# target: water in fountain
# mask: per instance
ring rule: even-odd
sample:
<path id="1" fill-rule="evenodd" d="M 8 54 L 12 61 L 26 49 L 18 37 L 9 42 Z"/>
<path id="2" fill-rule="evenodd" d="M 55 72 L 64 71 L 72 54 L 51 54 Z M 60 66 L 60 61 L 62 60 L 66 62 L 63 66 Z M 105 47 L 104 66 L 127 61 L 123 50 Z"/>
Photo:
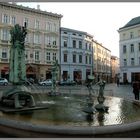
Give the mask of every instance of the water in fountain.
<path id="1" fill-rule="evenodd" d="M 33 111 L 30 117 L 28 116 L 29 114 L 25 112 L 21 116 L 16 113 L 17 114 L 1 114 L 7 118 L 12 118 L 14 119 L 30 121 L 30 123 L 41 124 L 65 125 L 82 126 L 87 126 L 89 125 L 89 121 L 88 119 L 89 115 L 83 112 L 83 108 L 85 107 L 86 103 L 84 100 L 86 96 L 70 96 L 72 97 L 66 99 L 62 96 L 46 96 L 46 102 L 43 103 L 47 105 L 48 105 L 48 109 L 44 111 L 44 110 Z M 134 121 L 139 120 L 140 113 L 139 106 L 135 105 L 133 105 L 133 103 L 126 101 L 121 100 L 123 99 L 117 98 L 107 98 L 105 104 L 106 106 L 106 103 L 109 107 L 108 113 L 106 114 L 103 112 L 96 112 L 92 117 L 93 120 L 90 120 L 90 125 L 93 126 L 111 125 L 116 124 L 120 124 Z M 131 113 L 129 111 L 130 108 L 133 109 Z M 95 104 L 99 103 L 97 102 L 99 101 L 95 100 Z M 138 114 L 136 116 L 132 115 L 134 114 Z"/>
<path id="2" fill-rule="evenodd" d="M 36 128 L 39 125 L 42 129 L 46 127 L 44 126 L 62 126 L 61 130 L 65 125 L 67 128 L 72 127 L 81 127 L 85 127 L 85 131 L 87 127 L 91 127 L 91 129 L 96 126 L 106 126 L 131 123 L 140 120 L 140 112 L 139 105 L 129 101 L 124 100 L 119 98 L 111 97 L 106 97 L 106 99 L 104 102 L 104 106 L 109 106 L 108 113 L 107 113 L 103 111 L 97 111 L 93 114 L 85 112 L 83 110 L 87 104 L 86 98 L 88 97 L 87 95 L 83 94 L 77 94 L 79 95 L 64 93 L 59 96 L 51 96 L 46 93 L 44 93 L 41 95 L 43 99 L 42 103 L 46 106 L 49 107 L 45 110 L 40 110 L 32 111 L 17 112 L 8 114 L 2 113 L 0 114 L 0 118 L 11 119 L 15 121 L 19 121 L 20 123 L 21 124 L 26 122 L 28 124 L 35 125 Z M 94 97 L 94 105 L 98 104 L 98 99 Z M 32 87 L 35 88 L 35 89 L 37 93 L 36 85 Z M 36 92 L 35 96 L 38 96 Z M 76 130 L 74 128 L 72 131 Z"/>
<path id="3" fill-rule="evenodd" d="M 40 102 L 40 104 L 43 102 L 44 98 L 45 97 L 41 95 L 44 94 L 46 95 L 47 92 L 45 92 L 47 91 L 42 88 L 34 84 L 33 84 L 27 80 L 25 82 L 25 85 L 24 85 L 28 91 L 29 91 L 34 95 L 35 93 L 38 98 L 39 99 L 35 101 L 38 102 Z M 26 85 L 26 83 L 27 83 L 27 84 Z"/>
<path id="4" fill-rule="evenodd" d="M 14 112 L 9 111 L 5 113 L 5 109 L 3 112 L 0 112 L 0 124 L 2 123 L 2 127 L 0 125 L 1 131 L 6 129 L 6 132 L 13 134 L 17 132 L 19 137 L 22 130 L 25 135 L 25 127 L 28 135 L 32 136 L 32 133 L 37 134 L 43 135 L 49 132 L 54 133 L 58 131 L 62 133 L 60 134 L 65 133 L 65 129 L 73 126 L 76 128 L 71 129 L 71 131 L 66 131 L 70 136 L 72 131 L 75 134 L 75 135 L 81 131 L 84 130 L 84 134 L 86 129 L 89 129 L 88 134 L 93 134 L 94 132 L 93 126 L 102 126 L 115 125 L 128 123 L 140 120 L 140 108 L 139 104 L 135 104 L 132 102 L 113 97 L 114 98 L 109 98 L 109 97 L 104 100 L 104 105 L 109 107 L 108 113 L 102 112 L 94 112 L 94 104 L 103 103 L 96 99 L 97 98 L 92 99 L 91 91 L 92 91 L 91 87 L 91 83 L 94 77 L 89 77 L 89 83 L 88 87 L 89 91 L 89 96 L 85 95 L 81 95 L 77 96 L 73 95 L 62 96 L 50 96 L 42 91 L 37 87 L 33 85 L 29 86 L 25 86 L 21 85 L 19 89 L 14 87 L 10 92 L 5 93 L 5 94 L 2 98 L 6 96 L 6 99 L 14 100 L 14 102 L 16 105 Z M 10 79 L 14 84 L 21 83 L 21 79 L 25 82 L 25 63 L 24 56 L 25 58 L 24 51 L 24 41 L 26 34 L 26 26 L 22 28 L 18 25 L 16 25 L 11 32 L 11 40 L 12 44 L 10 64 Z M 20 107 L 20 99 L 21 97 L 26 99 L 30 101 L 34 101 L 34 99 L 40 100 L 47 108 L 45 111 L 40 109 L 35 111 L 30 110 L 30 106 L 27 106 L 29 110 L 23 110 L 23 107 L 19 112 L 18 108 Z M 53 74 L 52 78 L 54 83 L 52 87 L 52 93 L 54 94 L 55 90 L 56 76 L 56 72 L 57 68 L 54 64 L 53 70 Z M 52 129 L 46 131 L 44 130 L 45 126 L 49 126 L 49 128 L 53 126 L 59 126 L 68 126 L 65 128 L 63 127 L 55 129 L 55 131 L 51 131 Z M 78 129 L 78 132 L 76 126 L 80 127 L 84 126 L 84 129 Z M 103 90 L 100 91 L 101 97 L 103 97 Z M 86 112 L 84 109 L 86 104 L 87 105 Z M 88 96 L 89 102 L 85 100 Z M 30 126 L 31 130 L 29 133 L 29 124 Z M 37 132 L 37 126 L 40 129 Z M 30 104 L 36 106 L 38 104 Z M 93 127 L 88 128 L 88 126 L 92 126 Z M 1 109 L 5 107 L 4 105 Z M 11 131 L 7 131 L 7 130 L 11 130 Z M 15 121 L 15 123 L 12 122 Z M 13 127 L 14 131 L 12 129 Z M 103 107 L 105 106 L 100 106 Z"/>
<path id="5" fill-rule="evenodd" d="M 40 95 L 41 95 L 42 91 L 39 90 L 33 85 L 28 81 L 26 79 L 26 73 L 25 54 L 25 46 L 24 44 L 27 32 L 26 26 L 26 22 L 23 28 L 18 24 L 16 24 L 10 31 L 11 37 L 10 60 L 10 67 L 9 80 L 14 86 L 13 85 L 12 89 L 8 89 L 5 93 L 4 91 L 0 102 L 3 108 L 7 106 L 11 107 L 11 102 L 13 105 L 14 109 L 22 109 L 26 107 L 28 109 L 32 107 L 36 107 L 37 105 L 34 98 L 34 94 L 38 95 L 41 104 L 42 99 Z M 27 82 L 30 86 L 26 86 Z M 38 94 L 39 93 L 41 94 Z"/>

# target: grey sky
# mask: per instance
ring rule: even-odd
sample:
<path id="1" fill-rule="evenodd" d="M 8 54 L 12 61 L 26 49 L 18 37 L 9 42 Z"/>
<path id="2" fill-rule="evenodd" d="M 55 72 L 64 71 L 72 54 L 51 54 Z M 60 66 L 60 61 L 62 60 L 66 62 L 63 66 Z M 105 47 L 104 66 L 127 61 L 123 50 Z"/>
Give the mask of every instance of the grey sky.
<path id="1" fill-rule="evenodd" d="M 32 2 L 29 2 L 25 3 L 17 3 L 20 4 L 33 8 L 37 8 L 37 5 L 40 5 L 40 9 L 45 11 L 59 14 L 63 15 L 63 17 L 61 21 L 61 26 L 64 27 L 73 29 L 87 32 L 95 37 L 93 38 L 107 48 L 111 50 L 113 56 L 114 55 L 119 56 L 119 35 L 117 30 L 121 27 L 123 26 L 133 18 L 139 16 L 140 16 L 140 3 L 138 2 L 109 2 L 80 2 L 52 2 L 42 2 L 38 3 L 36 2 L 30 3 Z"/>

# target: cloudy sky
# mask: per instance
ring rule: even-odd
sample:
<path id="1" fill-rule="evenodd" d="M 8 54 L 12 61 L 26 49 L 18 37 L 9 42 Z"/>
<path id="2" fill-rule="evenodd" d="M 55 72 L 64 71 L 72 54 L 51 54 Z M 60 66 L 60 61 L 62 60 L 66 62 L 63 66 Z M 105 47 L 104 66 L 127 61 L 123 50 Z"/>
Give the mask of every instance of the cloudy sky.
<path id="1" fill-rule="evenodd" d="M 77 30 L 83 31 L 88 33 L 94 36 L 94 39 L 98 41 L 100 43 L 105 47 L 111 50 L 112 55 L 115 55 L 119 57 L 119 36 L 118 29 L 123 26 L 133 18 L 136 17 L 140 16 L 140 2 L 98 2 L 51 2 L 43 2 L 39 3 L 35 2 L 28 2 L 24 3 L 17 3 L 17 4 L 30 7 L 33 8 L 37 8 L 37 5 L 40 5 L 40 9 L 45 11 L 59 14 L 63 15 L 63 17 L 61 21 L 61 26 L 64 27 Z"/>

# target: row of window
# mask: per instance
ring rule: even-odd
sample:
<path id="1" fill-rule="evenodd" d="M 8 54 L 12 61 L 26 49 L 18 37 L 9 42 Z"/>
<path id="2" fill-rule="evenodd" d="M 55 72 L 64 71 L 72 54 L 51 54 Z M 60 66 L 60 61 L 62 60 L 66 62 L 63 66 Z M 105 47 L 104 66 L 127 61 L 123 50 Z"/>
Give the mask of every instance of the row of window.
<path id="1" fill-rule="evenodd" d="M 81 40 L 77 41 L 78 40 L 72 40 L 72 48 L 76 48 L 83 49 L 83 42 Z M 85 49 L 88 50 L 92 50 L 92 46 L 91 45 L 93 44 L 86 42 L 85 45 Z M 66 38 L 63 42 L 63 47 L 69 47 L 68 44 L 68 40 Z"/>
<path id="2" fill-rule="evenodd" d="M 29 33 L 29 35 L 28 33 L 25 39 L 25 42 L 30 43 L 31 43 L 32 37 L 33 35 L 33 43 L 40 44 L 42 43 L 42 39 L 41 41 L 43 35 L 38 33 L 32 33 L 34 34 Z M 58 43 L 58 37 L 49 35 L 45 35 L 45 44 L 48 45 L 57 45 Z M 10 41 L 11 35 L 10 34 L 10 30 L 6 29 L 1 29 L 1 38 L 0 36 L 1 40 L 7 41 Z"/>
<path id="3" fill-rule="evenodd" d="M 71 35 L 78 36 L 82 37 L 82 34 L 75 33 L 71 33 Z M 62 33 L 67 34 L 69 33 L 65 31 Z"/>
<path id="4" fill-rule="evenodd" d="M 110 66 L 106 65 L 97 64 L 98 71 L 107 71 L 105 72 L 110 71 Z"/>
<path id="5" fill-rule="evenodd" d="M 92 56 L 90 55 L 86 55 L 85 58 L 85 60 L 82 54 L 72 54 L 72 62 L 74 63 L 78 63 L 83 64 L 84 60 L 85 62 L 85 64 L 92 64 Z M 34 60 L 36 61 L 40 61 L 41 55 L 40 51 L 36 50 L 35 50 L 34 54 L 30 54 L 29 51 L 26 50 L 25 52 L 26 60 L 30 60 L 32 58 L 36 59 Z M 49 52 L 47 51 L 45 56 L 45 60 L 48 61 L 55 61 L 57 58 L 57 53 L 55 52 Z M 2 50 L 1 57 L 3 59 L 8 59 L 8 49 L 3 48 Z M 69 54 L 65 53 L 63 55 L 63 61 L 66 63 L 71 61 L 68 61 L 68 55 Z M 131 59 L 132 63 L 133 65 L 134 63 L 134 58 Z M 124 65 L 126 65 L 126 59 L 124 59 Z M 139 58 L 139 65 L 140 63 L 140 56 Z"/>
<path id="6" fill-rule="evenodd" d="M 35 50 L 37 51 L 34 52 L 34 56 L 33 54 L 29 54 L 29 51 L 25 51 L 25 54 L 26 58 L 25 56 L 26 60 L 27 60 L 31 58 L 34 58 L 36 62 L 37 61 L 40 61 L 41 56 L 40 51 Z M 46 61 L 55 61 L 57 59 L 57 55 L 56 52 L 51 53 L 53 52 L 48 52 L 47 50 L 46 55 L 46 59 L 45 57 Z M 8 59 L 8 49 L 4 49 L 3 47 L 1 54 L 1 58 L 4 59 Z"/>
<path id="7" fill-rule="evenodd" d="M 123 33 L 122 37 L 123 37 L 123 40 L 125 40 L 125 39 L 133 39 L 135 36 L 134 35 L 136 35 L 136 34 L 134 34 L 134 32 L 131 32 L 129 33 L 129 36 L 127 36 L 128 34 L 125 33 Z M 137 35 L 139 37 L 140 36 L 140 30 L 137 31 Z M 135 33 L 136 33 L 136 32 Z"/>
<path id="8" fill-rule="evenodd" d="M 105 55 L 109 57 L 110 57 L 110 53 L 106 50 L 105 49 L 97 48 L 97 52 L 103 55 Z M 95 48 L 94 51 L 96 54 Z"/>
<path id="9" fill-rule="evenodd" d="M 76 55 L 78 54 L 72 54 L 72 62 L 75 63 L 83 63 L 83 55 L 82 54 Z M 91 64 L 92 63 L 92 59 L 91 55 L 88 56 L 87 54 L 85 57 L 85 64 Z M 68 61 L 68 55 L 69 54 L 65 53 L 63 55 L 63 61 L 65 62 L 70 62 L 70 60 Z"/>
<path id="10" fill-rule="evenodd" d="M 16 23 L 16 16 L 12 15 L 12 16 L 7 14 L 3 14 L 2 17 L 2 23 L 7 24 L 15 25 Z M 25 17 L 23 20 L 23 26 L 26 21 L 26 26 L 30 28 L 41 29 L 42 25 L 41 26 L 41 21 L 37 19 L 35 19 L 33 27 L 29 27 L 29 26 L 33 25 L 29 23 L 32 22 L 28 20 L 30 19 L 31 20 L 30 18 Z M 45 30 L 49 31 L 58 32 L 59 30 L 59 25 L 56 24 L 58 23 L 50 22 L 46 21 Z"/>
<path id="11" fill-rule="evenodd" d="M 140 51 L 140 44 L 139 42 L 137 47 L 139 47 L 137 48 L 139 49 L 135 48 L 134 47 L 134 44 L 131 44 L 130 46 L 130 52 L 133 53 L 134 51 L 134 49 L 136 49 L 138 50 L 135 51 L 139 50 L 137 51 Z M 126 47 L 128 46 L 124 45 L 123 46 L 123 53 L 127 53 L 127 48 L 128 50 L 129 48 Z"/>
<path id="12" fill-rule="evenodd" d="M 45 56 L 45 60 L 48 61 L 55 61 L 57 59 L 57 55 L 56 52 L 54 52 L 52 53 L 47 51 Z M 41 56 L 40 51 L 35 51 L 34 54 L 35 61 L 39 61 Z M 29 56 L 28 51 L 26 51 L 26 60 L 28 60 Z M 30 57 L 33 57 L 33 54 L 30 54 Z"/>
<path id="13" fill-rule="evenodd" d="M 134 66 L 135 64 L 135 60 L 136 59 L 132 58 L 130 60 L 131 65 Z M 127 63 L 127 59 L 123 59 L 123 65 L 125 66 L 129 65 Z M 140 56 L 138 59 L 138 65 L 140 65 Z"/>
<path id="14" fill-rule="evenodd" d="M 34 55 L 33 57 L 33 54 L 29 54 L 29 51 L 26 51 L 25 56 L 26 56 L 26 60 L 27 60 L 34 57 L 34 58 L 36 62 L 37 61 L 40 61 L 40 55 L 41 57 L 40 51 L 36 51 L 35 50 Z M 53 52 L 54 53 L 48 52 L 46 52 L 46 61 L 51 61 L 51 60 L 55 61 L 57 57 L 56 51 L 55 53 Z M 83 63 L 83 56 L 82 55 L 78 55 L 78 56 L 75 54 L 74 55 L 73 53 L 72 58 L 73 63 L 78 63 L 76 62 L 80 63 Z M 8 50 L 6 49 L 2 49 L 2 59 L 8 59 Z M 91 56 L 87 56 L 86 54 L 85 59 L 85 64 L 91 64 L 92 62 L 92 57 Z M 65 54 L 64 52 L 63 58 L 64 62 L 68 62 L 68 54 Z M 78 57 L 78 61 L 77 58 L 77 56 Z"/>

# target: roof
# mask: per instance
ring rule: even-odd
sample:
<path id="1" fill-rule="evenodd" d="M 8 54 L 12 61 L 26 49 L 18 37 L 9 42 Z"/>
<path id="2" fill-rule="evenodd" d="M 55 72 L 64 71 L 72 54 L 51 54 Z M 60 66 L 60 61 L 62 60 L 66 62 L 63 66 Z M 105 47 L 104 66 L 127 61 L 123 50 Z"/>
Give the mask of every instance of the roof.
<path id="1" fill-rule="evenodd" d="M 124 26 L 119 29 L 121 29 L 129 27 L 140 24 L 140 16 L 138 17 L 136 17 L 132 19 Z"/>
<path id="2" fill-rule="evenodd" d="M 79 33 L 92 37 L 94 36 L 86 32 L 78 30 L 68 28 L 64 27 L 61 27 L 62 32 L 63 31 L 67 31 Z"/>
<path id="3" fill-rule="evenodd" d="M 60 18 L 64 17 L 60 14 L 53 13 L 51 12 L 43 11 L 39 9 L 32 8 L 23 6 L 21 5 L 13 4 L 6 2 L 0 2 L 0 5 L 9 7 L 16 8 L 24 10 L 31 12 L 42 14 L 51 16 L 59 18 Z"/>

